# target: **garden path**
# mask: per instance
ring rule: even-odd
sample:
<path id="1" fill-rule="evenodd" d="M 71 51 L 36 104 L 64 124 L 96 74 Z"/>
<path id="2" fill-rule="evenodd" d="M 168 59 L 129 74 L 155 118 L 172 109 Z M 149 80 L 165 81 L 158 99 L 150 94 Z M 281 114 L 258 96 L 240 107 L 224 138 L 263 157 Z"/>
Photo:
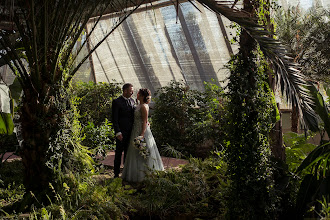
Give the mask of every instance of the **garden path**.
<path id="1" fill-rule="evenodd" d="M 186 160 L 173 158 L 167 157 L 162 157 L 162 159 L 165 169 L 178 167 L 180 165 L 186 164 L 189 162 Z M 112 168 L 114 163 L 114 158 L 115 152 L 113 151 L 109 151 L 107 154 L 106 158 L 102 161 L 100 162 L 104 165 L 108 166 Z M 20 157 L 10 152 L 8 152 L 4 154 L 3 161 L 7 159 L 8 158 L 7 162 L 8 161 L 19 159 L 20 159 Z M 123 167 L 123 163 L 122 162 L 121 167 Z M 1 159 L 1 155 L 0 153 L 0 157 Z"/>

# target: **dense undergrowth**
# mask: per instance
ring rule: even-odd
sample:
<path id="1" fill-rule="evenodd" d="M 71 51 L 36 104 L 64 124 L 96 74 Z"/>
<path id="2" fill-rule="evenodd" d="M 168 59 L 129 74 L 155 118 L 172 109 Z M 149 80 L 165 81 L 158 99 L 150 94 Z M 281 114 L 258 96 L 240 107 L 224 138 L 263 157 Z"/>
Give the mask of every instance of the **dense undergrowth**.
<path id="1" fill-rule="evenodd" d="M 198 153 L 197 149 L 210 150 L 200 159 L 186 156 L 189 160 L 188 164 L 179 168 L 169 169 L 164 172 L 156 172 L 149 174 L 144 182 L 138 184 L 126 183 L 119 179 L 113 179 L 110 171 L 93 160 L 93 156 L 99 153 L 103 154 L 109 149 L 107 140 L 112 138 L 111 122 L 105 117 L 103 122 L 98 125 L 84 125 L 79 121 L 80 115 L 79 105 L 73 105 L 71 113 L 67 115 L 67 119 L 56 139 L 52 143 L 52 149 L 57 152 L 48 164 L 53 170 L 56 175 L 55 185 L 50 184 L 46 200 L 41 201 L 31 193 L 25 191 L 23 184 L 23 167 L 20 160 L 1 163 L 0 176 L 0 219 L 16 219 L 24 213 L 31 219 L 196 219 L 229 219 L 233 208 L 258 206 L 260 210 L 253 213 L 266 212 L 270 208 L 250 204 L 254 199 L 237 197 L 234 202 L 232 191 L 233 183 L 230 177 L 226 158 L 228 154 L 222 146 L 230 147 L 230 142 L 224 142 L 224 136 L 212 140 L 211 148 L 200 146 L 198 142 L 194 143 L 196 131 L 186 129 L 183 134 L 187 135 L 186 139 L 178 140 L 181 144 L 186 140 L 186 148 L 194 144 L 194 148 L 185 151 Z M 307 143 L 305 136 L 291 133 L 284 136 L 287 157 L 286 164 L 282 161 L 267 161 L 272 168 L 271 176 L 274 180 L 271 191 L 276 194 L 272 209 L 276 211 L 277 219 L 296 216 L 298 200 L 304 189 L 301 184 L 305 177 L 311 174 L 312 170 L 307 169 L 299 173 L 294 172 L 316 146 Z M 207 136 L 227 132 L 218 127 L 228 122 L 227 103 L 218 87 L 207 83 L 205 92 L 198 94 L 208 98 L 200 102 L 201 108 L 193 108 L 187 112 L 193 114 L 190 126 L 200 131 Z M 309 210 L 304 210 L 304 216 L 325 218 L 330 216 L 328 197 L 322 197 L 308 204 Z M 168 144 L 167 155 L 184 156 L 183 145 L 174 142 L 172 146 Z M 173 91 L 184 89 L 183 85 L 173 84 L 167 88 L 168 94 L 163 91 L 161 99 L 171 99 Z M 238 210 L 239 218 L 244 218 L 247 213 L 242 210 Z M 157 125 L 156 119 L 152 117 L 152 125 L 161 129 L 161 124 Z M 184 102 L 195 97 L 186 95 Z M 201 118 L 208 123 L 197 123 Z M 256 185 L 249 185 L 249 180 L 245 185 L 252 188 Z M 183 111 L 192 107 L 187 104 Z M 163 129 L 169 129 L 170 123 Z M 203 108 L 209 108 L 206 113 Z M 221 149 L 219 153 L 215 148 Z"/>
<path id="2" fill-rule="evenodd" d="M 199 148 L 205 150 L 204 159 L 184 156 L 189 159 L 189 163 L 179 168 L 169 169 L 164 172 L 156 172 L 149 174 L 144 182 L 138 184 L 126 183 L 119 179 L 113 179 L 110 171 L 93 160 L 93 156 L 106 153 L 113 134 L 111 122 L 106 118 L 98 125 L 85 125 L 79 121 L 81 114 L 77 102 L 73 101 L 72 110 L 57 137 L 53 141 L 50 149 L 55 150 L 54 156 L 48 165 L 55 173 L 54 185 L 50 184 L 46 200 L 41 201 L 29 192 L 25 191 L 23 184 L 23 168 L 21 160 L 1 163 L 0 176 L 0 219 L 16 219 L 23 214 L 30 219 L 194 219 L 229 219 L 233 208 L 258 206 L 260 210 L 254 211 L 254 215 L 272 209 L 276 212 L 277 219 L 283 219 L 289 216 L 294 218 L 298 208 L 304 208 L 302 215 L 310 217 L 319 217 L 324 219 L 330 215 L 328 197 L 320 197 L 308 204 L 298 202 L 305 188 L 300 184 L 314 171 L 310 168 L 296 174 L 296 170 L 308 155 L 316 146 L 308 144 L 305 136 L 291 133 L 284 137 L 287 158 L 286 163 L 270 159 L 267 163 L 273 169 L 267 175 L 271 175 L 274 181 L 271 186 L 274 200 L 271 207 L 264 207 L 257 204 L 251 204 L 254 198 L 232 197 L 233 183 L 229 175 L 226 149 L 221 146 L 230 147 L 235 140 L 225 142 L 226 137 L 222 136 L 212 140 L 211 148 L 207 148 L 194 140 L 201 137 L 193 135 L 198 131 L 206 137 L 223 134 L 227 131 L 219 127 L 228 122 L 228 104 L 223 96 L 220 88 L 212 84 L 207 84 L 205 92 L 197 95 L 206 98 L 200 104 L 200 108 L 187 104 L 183 111 L 187 111 L 186 119 L 192 114 L 192 120 L 187 122 L 191 128 L 184 130 L 183 134 L 187 135 L 186 139 L 180 139 L 171 146 L 166 141 L 169 137 L 162 139 L 168 144 L 167 155 L 183 156 L 187 151 L 197 153 Z M 182 84 L 173 84 L 162 91 L 162 97 L 157 100 L 170 100 L 174 91 L 185 89 Z M 195 91 L 188 91 L 182 104 L 196 96 L 188 96 Z M 151 125 L 161 129 L 161 125 L 152 117 Z M 240 209 L 238 218 L 245 218 L 248 213 Z M 253 181 L 245 181 L 245 187 L 256 187 Z M 163 129 L 169 129 L 173 124 L 168 123 Z M 264 176 L 256 174 L 256 180 Z M 193 145 L 193 149 L 183 150 Z M 159 105 L 166 110 L 166 105 Z M 205 123 L 198 123 L 202 118 Z M 243 186 L 236 183 L 235 187 Z M 221 152 L 216 151 L 217 147 Z"/>
<path id="3" fill-rule="evenodd" d="M 79 175 L 72 173 L 68 174 L 61 179 L 62 185 L 60 189 L 55 190 L 52 185 L 49 186 L 53 194 L 48 196 L 54 198 L 46 204 L 38 202 L 36 198 L 31 207 L 23 212 L 30 213 L 30 219 L 121 219 L 125 218 L 136 219 L 150 218 L 151 219 L 189 219 L 198 217 L 204 219 L 220 218 L 226 213 L 226 207 L 225 205 L 227 189 L 229 183 L 226 177 L 226 166 L 221 157 L 217 156 L 205 160 L 190 158 L 190 163 L 178 169 L 171 169 L 164 172 L 151 173 L 143 183 L 135 184 L 123 183 L 120 178 L 110 178 L 108 174 L 83 175 Z M 14 207 L 15 203 L 22 199 L 24 193 L 29 193 L 24 191 L 24 187 L 20 181 L 22 177 L 20 160 L 13 162 L 6 162 L 7 169 L 0 171 L 2 175 L 15 175 L 15 178 L 6 178 L 6 188 L 3 184 L 0 189 L 0 215 L 3 218 L 14 219 L 20 215 L 20 210 L 10 213 L 7 207 Z"/>

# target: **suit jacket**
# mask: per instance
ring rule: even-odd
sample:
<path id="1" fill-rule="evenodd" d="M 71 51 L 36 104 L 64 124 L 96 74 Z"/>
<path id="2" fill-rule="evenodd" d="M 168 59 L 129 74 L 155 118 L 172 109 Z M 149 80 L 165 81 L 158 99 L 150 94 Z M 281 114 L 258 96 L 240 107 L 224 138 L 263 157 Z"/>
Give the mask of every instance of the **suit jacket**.
<path id="1" fill-rule="evenodd" d="M 121 96 L 114 100 L 113 99 L 112 108 L 112 119 L 114 129 L 116 135 L 119 131 L 120 132 L 122 133 L 124 138 L 125 138 L 130 135 L 133 126 L 134 118 L 134 111 L 135 107 L 134 105 L 135 103 L 133 98 L 129 98 L 126 102 L 126 99 L 122 96 Z"/>

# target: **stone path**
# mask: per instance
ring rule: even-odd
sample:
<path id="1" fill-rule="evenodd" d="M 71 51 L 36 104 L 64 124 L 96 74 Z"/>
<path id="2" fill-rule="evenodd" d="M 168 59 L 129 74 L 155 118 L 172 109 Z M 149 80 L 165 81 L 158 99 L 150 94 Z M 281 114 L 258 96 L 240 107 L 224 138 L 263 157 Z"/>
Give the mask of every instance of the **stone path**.
<path id="1" fill-rule="evenodd" d="M 165 168 L 176 167 L 178 167 L 180 165 L 187 164 L 188 162 L 187 160 L 172 158 L 166 157 L 162 157 L 162 160 Z M 108 166 L 113 167 L 114 159 L 115 152 L 114 151 L 110 151 L 109 153 L 108 151 L 107 158 L 106 156 L 105 160 L 101 161 L 101 163 Z M 123 167 L 123 158 L 122 161 L 121 167 Z"/>
<path id="2" fill-rule="evenodd" d="M 172 158 L 166 157 L 162 157 L 162 160 L 165 168 L 177 167 L 180 165 L 187 164 L 188 162 L 187 160 Z M 114 159 L 114 155 L 115 155 L 114 151 L 111 151 L 107 153 L 107 156 L 101 163 L 112 168 L 113 167 Z M 10 161 L 20 159 L 20 157 L 16 155 L 12 155 L 14 154 L 10 152 L 7 153 L 6 152 L 3 158 L 3 161 L 7 159 L 8 157 L 8 160 L 6 161 Z M 123 164 L 120 166 L 123 167 Z M 1 154 L 0 157 L 1 159 Z"/>
<path id="3" fill-rule="evenodd" d="M 20 157 L 16 155 L 15 155 L 11 152 L 7 152 L 6 154 L 5 152 L 3 159 L 2 157 L 2 162 L 6 160 L 7 158 L 7 161 L 11 161 L 16 159 L 20 159 Z M 0 159 L 2 156 L 2 154 L 0 154 Z"/>

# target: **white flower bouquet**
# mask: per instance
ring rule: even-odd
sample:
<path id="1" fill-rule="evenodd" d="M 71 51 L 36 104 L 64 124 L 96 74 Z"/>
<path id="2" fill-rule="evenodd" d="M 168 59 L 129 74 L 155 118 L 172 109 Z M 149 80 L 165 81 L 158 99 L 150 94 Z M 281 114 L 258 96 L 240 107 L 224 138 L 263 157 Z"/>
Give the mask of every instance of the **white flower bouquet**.
<path id="1" fill-rule="evenodd" d="M 145 138 L 144 140 L 143 136 L 139 136 L 135 138 L 134 139 L 134 146 L 138 151 L 139 149 L 139 153 L 145 160 L 149 156 L 149 152 L 146 145 Z"/>

